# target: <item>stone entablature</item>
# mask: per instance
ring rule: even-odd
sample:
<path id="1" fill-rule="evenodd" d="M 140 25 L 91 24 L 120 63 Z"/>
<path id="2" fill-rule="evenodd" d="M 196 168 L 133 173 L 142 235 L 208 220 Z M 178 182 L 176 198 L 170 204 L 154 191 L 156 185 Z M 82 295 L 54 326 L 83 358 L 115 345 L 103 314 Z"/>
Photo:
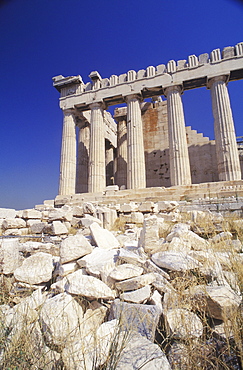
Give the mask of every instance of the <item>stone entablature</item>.
<path id="1" fill-rule="evenodd" d="M 181 85 L 183 90 L 187 90 L 203 86 L 207 86 L 209 80 L 214 77 L 224 75 L 228 76 L 229 81 L 237 80 L 243 78 L 243 44 L 242 42 L 233 47 L 225 47 L 221 53 L 220 49 L 216 49 L 211 52 L 210 56 L 206 53 L 202 54 L 198 57 L 194 55 L 189 56 L 188 61 L 182 60 L 177 61 L 172 60 L 168 62 L 166 67 L 163 63 L 155 67 L 151 66 L 144 70 L 137 71 L 132 70 L 118 76 L 113 75 L 109 78 L 102 79 L 97 72 L 93 72 L 89 75 L 93 82 L 83 83 L 81 76 L 64 77 L 60 75 L 53 78 L 54 86 L 61 92 L 60 105 L 61 109 L 73 108 L 75 107 L 81 110 L 89 110 L 89 104 L 96 102 L 103 102 L 108 106 L 126 102 L 126 96 L 130 94 L 141 94 L 143 98 L 155 96 L 163 95 L 167 87 L 172 86 Z"/>
<path id="2" fill-rule="evenodd" d="M 89 76 L 92 82 L 84 84 L 80 76 L 64 77 L 60 75 L 53 78 L 53 85 L 61 93 L 60 106 L 64 114 L 60 182 L 59 193 L 63 195 L 74 194 L 79 191 L 83 192 L 80 179 L 83 175 L 81 166 L 83 153 L 86 153 L 88 166 L 86 178 L 87 190 L 93 193 L 103 191 L 107 184 L 112 184 L 107 177 L 107 169 L 113 161 L 114 152 L 105 139 L 110 143 L 118 141 L 117 152 L 120 157 L 121 161 L 117 160 L 116 172 L 119 172 L 119 163 L 126 162 L 127 182 L 125 186 L 130 189 L 146 188 L 146 173 L 141 102 L 146 98 L 150 97 L 155 98 L 161 95 L 165 95 L 167 103 L 170 173 L 171 185 L 190 185 L 192 181 L 183 107 L 181 96 L 184 91 L 199 87 L 206 86 L 211 93 L 214 122 L 216 154 L 219 180 L 224 181 L 236 181 L 241 179 L 241 173 L 239 157 L 236 142 L 234 126 L 227 86 L 227 82 L 243 78 L 243 43 L 239 43 L 234 47 L 225 47 L 221 53 L 220 49 L 213 50 L 211 54 L 201 54 L 198 58 L 194 55 L 190 55 L 187 61 L 169 61 L 166 66 L 162 64 L 156 67 L 151 66 L 144 70 L 137 71 L 131 70 L 119 76 L 113 75 L 108 79 L 102 79 L 98 71 L 93 71 Z M 115 127 L 105 109 L 109 106 L 121 103 L 127 103 L 127 118 L 119 120 L 117 130 L 118 138 L 114 137 Z M 86 111 L 90 111 L 90 125 L 77 123 L 75 118 L 80 115 L 79 120 L 85 115 Z M 76 148 L 75 125 L 79 126 L 78 151 L 79 155 L 77 167 Z M 123 141 L 125 135 L 127 144 L 125 149 Z"/>

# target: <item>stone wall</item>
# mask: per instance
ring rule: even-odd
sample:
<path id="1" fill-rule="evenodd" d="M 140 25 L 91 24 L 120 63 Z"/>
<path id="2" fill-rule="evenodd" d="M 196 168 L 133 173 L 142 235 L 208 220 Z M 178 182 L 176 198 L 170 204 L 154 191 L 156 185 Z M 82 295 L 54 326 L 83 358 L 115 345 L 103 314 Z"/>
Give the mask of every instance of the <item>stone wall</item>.
<path id="1" fill-rule="evenodd" d="M 152 187 L 163 186 L 167 187 L 171 186 L 170 176 L 169 153 L 168 123 L 167 112 L 167 104 L 166 100 L 161 102 L 151 103 L 145 103 L 142 108 L 143 131 L 144 137 L 145 158 L 146 168 L 146 177 L 147 187 Z M 190 166 L 192 178 L 192 183 L 196 184 L 206 182 L 213 182 L 218 181 L 218 175 L 216 159 L 215 145 L 215 141 L 203 136 L 203 134 L 198 132 L 190 127 L 186 127 L 187 140 L 189 152 Z"/>

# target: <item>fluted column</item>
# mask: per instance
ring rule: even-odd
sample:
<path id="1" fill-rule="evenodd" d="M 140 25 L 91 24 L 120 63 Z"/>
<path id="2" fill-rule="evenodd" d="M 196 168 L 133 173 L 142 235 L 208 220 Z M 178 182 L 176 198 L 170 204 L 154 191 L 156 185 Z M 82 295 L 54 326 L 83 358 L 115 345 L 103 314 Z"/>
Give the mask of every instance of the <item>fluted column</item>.
<path id="1" fill-rule="evenodd" d="M 88 170 L 89 154 L 90 132 L 90 128 L 86 123 L 86 125 L 79 127 L 78 142 L 78 153 L 77 166 L 76 187 L 76 192 L 79 193 L 83 193 L 88 192 Z"/>
<path id="2" fill-rule="evenodd" d="M 116 184 L 120 186 L 125 185 L 126 188 L 127 186 L 127 127 L 125 115 L 121 117 L 117 117 L 118 122 L 117 133 L 117 167 L 116 180 Z"/>
<path id="3" fill-rule="evenodd" d="M 76 138 L 75 123 L 75 119 L 73 113 L 73 111 L 69 110 L 64 110 L 62 141 L 61 156 L 60 171 L 59 194 L 62 195 L 66 195 L 75 194 L 76 176 Z"/>
<path id="4" fill-rule="evenodd" d="M 167 97 L 168 126 L 169 140 L 170 169 L 171 185 L 191 185 L 191 180 L 190 165 L 186 135 L 184 115 L 183 107 L 181 97 L 181 90 L 180 86 L 171 86 L 166 89 L 165 93 Z"/>
<path id="5" fill-rule="evenodd" d="M 228 90 L 226 84 L 227 76 L 218 76 L 220 77 L 215 77 L 210 80 L 208 86 L 211 92 L 213 114 L 214 118 L 215 143 L 216 147 L 216 152 L 218 167 L 219 180 L 222 181 L 241 180 L 241 173 L 238 149 L 237 148 L 236 138 Z"/>
<path id="6" fill-rule="evenodd" d="M 127 154 L 128 158 L 127 165 L 127 186 L 129 189 L 146 188 L 145 160 L 144 153 L 143 130 L 140 103 L 139 96 L 135 95 L 128 95 L 127 98 Z"/>
<path id="7" fill-rule="evenodd" d="M 106 185 L 105 157 L 105 146 L 104 117 L 103 108 L 101 103 L 94 103 L 90 105 L 91 110 L 90 129 L 90 140 L 89 163 L 89 182 L 88 191 L 92 193 L 95 192 L 100 192 L 104 190 Z"/>
<path id="8" fill-rule="evenodd" d="M 106 173 L 106 186 L 110 185 L 114 185 L 114 149 L 111 143 L 107 140 L 107 142 L 105 139 L 105 155 Z"/>

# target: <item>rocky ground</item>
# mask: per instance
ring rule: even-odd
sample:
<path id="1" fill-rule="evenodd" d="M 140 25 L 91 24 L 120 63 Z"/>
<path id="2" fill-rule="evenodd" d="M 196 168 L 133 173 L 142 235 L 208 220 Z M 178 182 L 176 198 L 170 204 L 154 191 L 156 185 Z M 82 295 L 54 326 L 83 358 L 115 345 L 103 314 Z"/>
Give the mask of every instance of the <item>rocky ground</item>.
<path id="1" fill-rule="evenodd" d="M 161 369 L 242 369 L 243 351 L 243 316 L 242 299 L 243 279 L 242 262 L 243 218 L 233 213 L 224 218 L 220 213 L 196 210 L 181 213 L 178 202 L 145 202 L 140 204 L 132 203 L 108 207 L 85 202 L 79 206 L 64 205 L 60 208 L 54 208 L 54 202 L 49 201 L 35 209 L 19 211 L 8 209 L 0 209 L 0 259 L 1 277 L 0 334 L 0 368 L 5 369 L 86 369 L 135 369 L 148 370 Z"/>

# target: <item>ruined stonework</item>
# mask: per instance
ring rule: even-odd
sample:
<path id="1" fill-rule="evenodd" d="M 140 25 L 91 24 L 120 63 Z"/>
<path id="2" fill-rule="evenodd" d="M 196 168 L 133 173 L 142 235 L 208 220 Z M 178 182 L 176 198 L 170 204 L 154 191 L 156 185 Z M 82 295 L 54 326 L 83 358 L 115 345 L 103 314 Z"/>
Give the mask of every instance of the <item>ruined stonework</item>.
<path id="1" fill-rule="evenodd" d="M 93 193 L 103 193 L 108 185 L 117 185 L 122 189 L 142 189 L 149 187 L 187 186 L 206 182 L 229 181 L 239 181 L 242 177 L 242 162 L 237 145 L 227 83 L 243 78 L 243 42 L 231 47 L 227 47 L 222 50 L 214 49 L 210 54 L 192 55 L 188 56 L 188 60 L 170 61 L 166 65 L 150 66 L 143 70 L 136 71 L 132 70 L 118 76 L 113 74 L 108 78 L 102 78 L 96 70 L 89 75 L 91 81 L 85 84 L 80 76 L 64 77 L 60 75 L 53 78 L 54 86 L 60 93 L 60 107 L 64 113 L 60 174 L 59 195 L 69 195 L 86 192 Z M 186 126 L 181 95 L 191 89 L 205 87 L 210 90 L 214 120 L 215 141 L 211 141 L 206 137 Z M 106 108 L 121 104 L 126 106 L 115 110 L 114 120 Z M 145 103 L 148 99 L 151 99 L 151 103 Z M 78 136 L 74 126 L 78 127 Z M 160 96 L 167 98 L 164 102 Z"/>
<path id="2" fill-rule="evenodd" d="M 153 103 L 143 103 L 141 108 L 142 114 L 146 172 L 146 183 L 147 187 L 171 186 L 170 171 L 169 148 L 168 123 L 167 112 L 167 101 L 157 101 Z M 191 129 L 191 127 L 186 127 L 186 136 L 188 148 L 192 182 L 193 184 L 218 181 L 218 177 L 215 146 L 215 141 L 203 136 L 203 134 Z M 118 123 L 125 119 L 126 108 L 116 108 L 114 118 Z M 126 176 L 120 177 L 118 172 L 116 179 L 116 183 L 119 187 L 126 184 Z M 119 162 L 117 168 L 123 165 Z M 123 137 L 123 141 L 126 141 L 126 137 Z M 120 156 L 116 159 L 121 161 Z"/>

